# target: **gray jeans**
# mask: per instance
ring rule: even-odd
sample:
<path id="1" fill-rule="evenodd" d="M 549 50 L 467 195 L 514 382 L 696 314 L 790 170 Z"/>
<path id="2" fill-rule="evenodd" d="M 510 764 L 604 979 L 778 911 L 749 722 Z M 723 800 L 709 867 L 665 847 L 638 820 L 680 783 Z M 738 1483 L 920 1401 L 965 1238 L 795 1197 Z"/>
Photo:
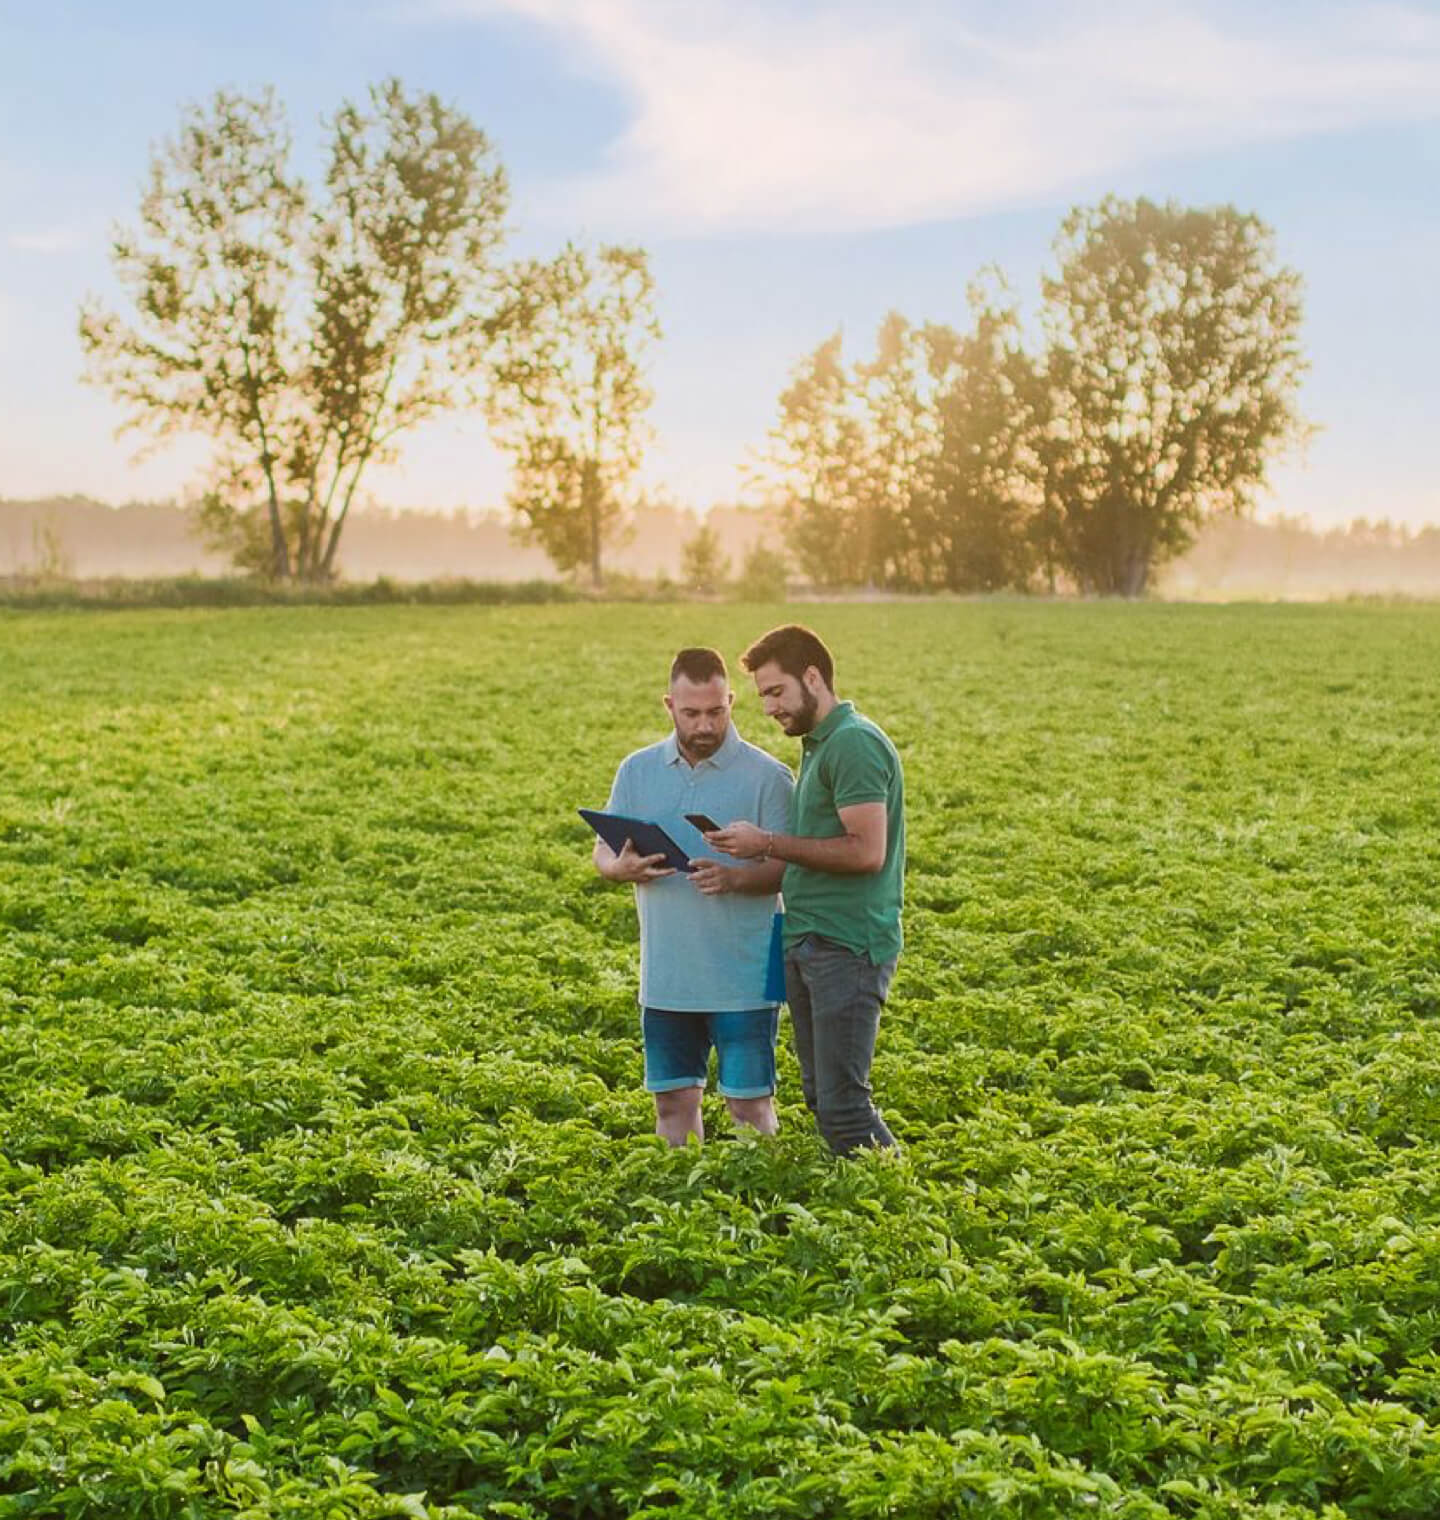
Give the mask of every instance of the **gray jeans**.
<path id="1" fill-rule="evenodd" d="M 861 954 L 822 936 L 808 934 L 787 951 L 785 959 L 786 991 L 806 1104 L 815 1116 L 821 1134 L 835 1153 L 842 1156 L 862 1146 L 899 1148 L 873 1103 L 869 1078 L 880 1015 L 896 965 L 895 958 L 877 965 Z"/>

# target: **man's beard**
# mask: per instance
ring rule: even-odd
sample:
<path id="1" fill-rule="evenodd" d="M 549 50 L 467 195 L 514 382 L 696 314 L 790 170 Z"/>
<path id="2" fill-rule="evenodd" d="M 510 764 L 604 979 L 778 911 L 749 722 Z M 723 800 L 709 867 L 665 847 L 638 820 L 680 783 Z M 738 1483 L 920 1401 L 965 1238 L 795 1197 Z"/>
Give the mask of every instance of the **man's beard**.
<path id="1" fill-rule="evenodd" d="M 705 735 L 689 737 L 679 741 L 681 749 L 689 756 L 696 758 L 707 758 L 714 754 L 723 742 L 724 735 Z"/>
<path id="2" fill-rule="evenodd" d="M 792 714 L 789 722 L 785 725 L 787 733 L 793 736 L 804 736 L 813 730 L 818 709 L 818 701 L 810 691 L 801 687 L 801 707 L 798 713 Z"/>

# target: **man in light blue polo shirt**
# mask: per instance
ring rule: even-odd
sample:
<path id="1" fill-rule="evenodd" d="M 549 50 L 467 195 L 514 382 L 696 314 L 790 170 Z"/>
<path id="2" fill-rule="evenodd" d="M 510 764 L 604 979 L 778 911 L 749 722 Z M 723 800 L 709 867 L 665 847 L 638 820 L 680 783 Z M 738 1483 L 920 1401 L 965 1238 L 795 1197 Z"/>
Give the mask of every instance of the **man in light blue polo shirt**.
<path id="1" fill-rule="evenodd" d="M 634 884 L 640 926 L 641 964 L 639 996 L 645 1054 L 645 1086 L 655 1097 L 656 1131 L 675 1146 L 703 1136 L 701 1105 L 712 1045 L 717 1054 L 718 1086 L 734 1122 L 770 1135 L 778 1127 L 775 1113 L 777 1002 L 766 989 L 772 919 L 784 865 L 776 861 L 738 861 L 708 848 L 686 814 L 704 815 L 721 827 L 736 819 L 754 819 L 777 832 L 786 826 L 793 780 L 784 764 L 741 739 L 731 722 L 732 695 L 723 658 L 712 649 L 681 649 L 672 664 L 665 703 L 674 727 L 668 738 L 626 756 L 615 776 L 606 810 L 659 823 L 697 864 L 690 874 L 665 868 L 662 855 L 641 856 L 628 840 L 619 855 L 597 838 L 592 858 L 606 879 Z"/>

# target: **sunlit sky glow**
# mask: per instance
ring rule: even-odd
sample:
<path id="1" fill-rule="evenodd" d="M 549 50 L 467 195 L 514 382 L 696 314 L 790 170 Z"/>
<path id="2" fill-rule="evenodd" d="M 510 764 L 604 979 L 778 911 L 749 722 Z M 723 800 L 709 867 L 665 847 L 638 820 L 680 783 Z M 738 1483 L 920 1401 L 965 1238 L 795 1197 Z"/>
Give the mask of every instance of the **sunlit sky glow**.
<path id="1" fill-rule="evenodd" d="M 1001 6 L 930 0 L 819 4 L 788 0 L 266 0 L 228 8 L 155 0 L 0 3 L 0 497 L 82 492 L 111 501 L 176 495 L 202 476 L 206 447 L 189 441 L 134 463 L 135 439 L 115 440 L 118 412 L 80 382 L 75 308 L 87 291 L 114 298 L 106 251 L 110 227 L 132 218 L 151 145 L 175 128 L 181 106 L 225 87 L 276 86 L 311 161 L 322 140 L 317 118 L 389 72 L 462 105 L 493 139 L 515 185 L 513 252 L 546 252 L 571 235 L 642 242 L 653 254 L 666 337 L 654 370 L 656 442 L 646 479 L 698 507 L 741 495 L 741 468 L 764 439 L 789 369 L 839 325 L 860 353 L 889 307 L 916 319 L 963 322 L 965 283 L 993 261 L 1030 297 L 1065 209 L 1112 191 L 1255 210 L 1275 229 L 1282 257 L 1306 277 L 1309 375 L 1303 405 L 1320 430 L 1303 459 L 1278 468 L 1265 507 L 1335 524 L 1357 516 L 1440 522 L 1434 441 L 1440 433 L 1440 384 L 1432 356 L 1440 329 L 1440 7 L 1434 4 L 1270 4 L 1260 16 L 1238 4 L 1065 5 L 1039 0 Z M 371 486 L 387 505 L 449 507 L 499 505 L 506 471 L 475 418 L 431 427 Z"/>

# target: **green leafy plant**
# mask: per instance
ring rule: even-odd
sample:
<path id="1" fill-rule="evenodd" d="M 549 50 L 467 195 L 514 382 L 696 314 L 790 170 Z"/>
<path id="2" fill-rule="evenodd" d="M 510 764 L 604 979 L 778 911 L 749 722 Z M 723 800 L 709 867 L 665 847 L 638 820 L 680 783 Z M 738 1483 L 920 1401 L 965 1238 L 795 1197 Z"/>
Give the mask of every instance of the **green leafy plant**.
<path id="1" fill-rule="evenodd" d="M 632 909 L 594 876 L 575 804 L 602 797 L 616 756 L 654 730 L 655 652 L 694 639 L 694 609 L 661 605 L 293 607 L 0 614 L 0 717 L 12 744 L 0 789 L 0 1515 L 137 1520 L 223 1516 L 797 1517 L 983 1514 L 1225 1520 L 1427 1520 L 1440 1504 L 1435 983 L 1440 927 L 1431 905 L 1440 763 L 1430 673 L 1440 655 L 1440 613 L 1425 609 L 915 604 L 816 608 L 847 693 L 886 722 L 905 758 L 911 805 L 906 954 L 882 1025 L 874 1083 L 905 1155 L 835 1163 L 810 1131 L 782 1038 L 782 1133 L 773 1144 L 733 1139 L 712 1096 L 707 1149 L 672 1152 L 655 1138 L 639 1073 Z M 737 652 L 755 631 L 752 611 L 707 607 L 706 639 Z M 735 719 L 748 738 L 795 757 L 742 691 Z"/>

